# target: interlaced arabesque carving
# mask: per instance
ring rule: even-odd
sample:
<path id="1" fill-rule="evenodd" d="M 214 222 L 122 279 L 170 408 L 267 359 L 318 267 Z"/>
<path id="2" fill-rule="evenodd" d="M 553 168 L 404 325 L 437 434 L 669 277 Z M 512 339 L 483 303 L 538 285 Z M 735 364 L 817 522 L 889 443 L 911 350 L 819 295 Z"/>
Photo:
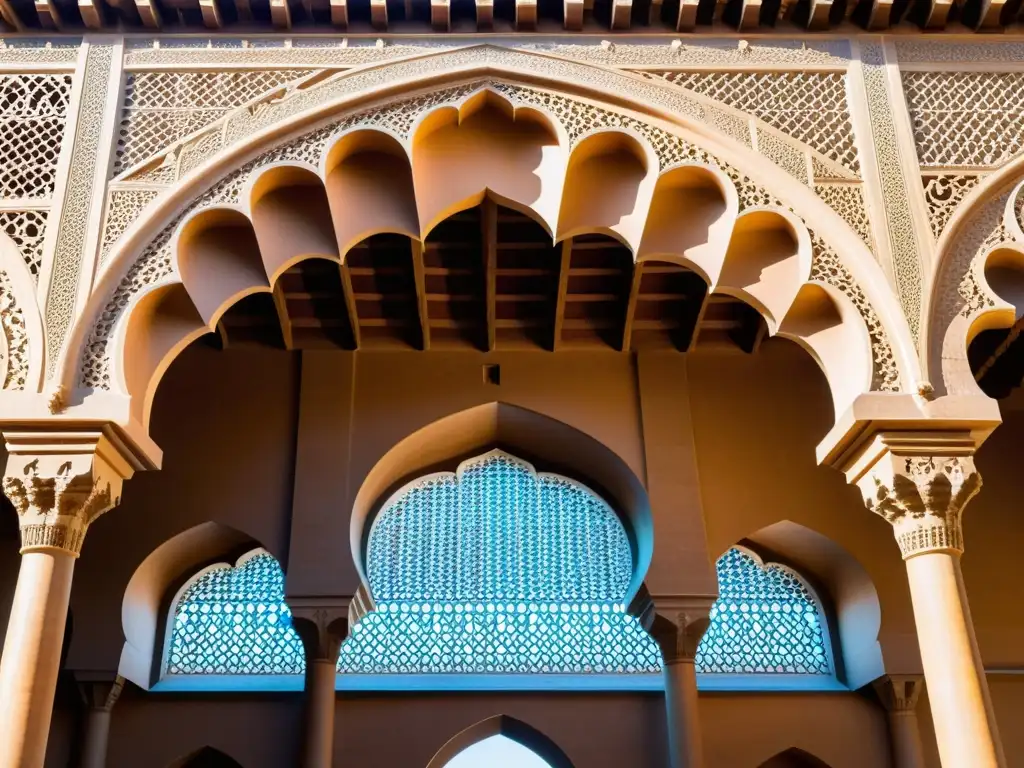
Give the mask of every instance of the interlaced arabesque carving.
<path id="1" fill-rule="evenodd" d="M 698 646 L 695 662 L 699 671 L 714 674 L 773 674 L 832 675 L 833 671 L 823 629 L 825 620 L 814 597 L 802 581 L 789 569 L 776 564 L 761 564 L 747 552 L 733 547 L 717 563 L 719 597 L 710 612 L 710 624 Z"/>
<path id="2" fill-rule="evenodd" d="M 232 110 L 277 87 L 308 74 L 302 71 L 282 70 L 225 72 L 141 72 L 129 74 L 125 85 L 124 109 L 118 136 L 118 150 L 114 165 L 114 176 L 144 160 L 156 152 L 215 121 Z"/>
<path id="3" fill-rule="evenodd" d="M 158 196 L 160 190 L 148 189 L 126 189 L 111 191 L 109 195 L 100 253 L 100 264 L 104 262 L 112 245 L 137 218 L 138 214 L 153 200 Z"/>
<path id="4" fill-rule="evenodd" d="M 220 180 L 160 232 L 134 263 L 114 293 L 94 327 L 83 355 L 81 380 L 82 386 L 102 389 L 110 386 L 110 362 L 107 349 L 112 330 L 134 296 L 149 287 L 174 279 L 170 239 L 180 219 L 195 209 L 217 204 L 237 202 L 239 193 L 250 173 L 257 168 L 276 161 L 301 161 L 316 166 L 326 149 L 327 142 L 338 132 L 354 126 L 385 128 L 407 139 L 417 117 L 439 105 L 454 103 L 485 85 L 499 91 L 513 103 L 543 108 L 559 121 L 573 144 L 590 132 L 603 128 L 625 127 L 649 140 L 663 170 L 685 163 L 705 163 L 722 168 L 736 187 L 742 209 L 758 206 L 785 207 L 774 195 L 732 166 L 719 160 L 702 149 L 656 126 L 554 93 L 500 82 L 485 82 L 438 91 L 371 110 L 356 113 L 269 151 Z M 888 337 L 855 280 L 840 264 L 837 256 L 816 245 L 815 262 L 820 252 L 827 263 L 817 270 L 820 278 L 840 289 L 865 313 L 876 363 L 884 368 L 876 372 L 876 381 L 890 389 L 898 388 L 899 377 Z"/>
<path id="5" fill-rule="evenodd" d="M 853 172 L 859 174 L 859 165 L 846 98 L 844 73 L 780 72 L 693 72 L 663 71 L 656 74 L 671 82 L 755 116 L 787 135 L 804 143 Z"/>
<path id="6" fill-rule="evenodd" d="M 29 367 L 29 344 L 24 315 L 15 298 L 13 288 L 6 273 L 0 270 L 0 324 L 4 334 L 7 358 L 5 362 L 3 386 L 3 390 L 25 390 Z"/>
<path id="7" fill-rule="evenodd" d="M 113 44 L 109 42 L 91 44 L 86 58 L 79 118 L 75 126 L 74 151 L 68 174 L 53 260 L 53 267 L 45 311 L 47 350 L 47 379 L 51 376 L 56 366 L 65 335 L 72 324 L 89 222 L 94 180 L 101 145 L 102 117 L 113 59 Z"/>
<path id="8" fill-rule="evenodd" d="M 862 48 L 863 76 L 872 136 L 878 166 L 892 256 L 892 265 L 898 295 L 915 344 L 918 340 L 922 302 L 922 270 L 919 247 L 910 204 L 910 192 L 904 178 L 895 123 L 887 87 L 886 63 L 883 48 L 878 44 L 864 44 Z"/>
<path id="9" fill-rule="evenodd" d="M 922 175 L 930 225 L 934 236 L 938 239 L 949 220 L 961 202 L 985 176 L 978 174 L 939 173 Z"/>
<path id="10" fill-rule="evenodd" d="M 869 249 L 874 250 L 870 224 L 860 184 L 819 182 L 814 188 L 817 195 L 842 217 L 859 236 Z"/>
<path id="11" fill-rule="evenodd" d="M 70 74 L 12 74 L 0 76 L 0 155 L 4 160 L 0 167 L 0 197 L 21 199 L 28 198 L 48 198 L 53 192 L 58 158 L 67 117 L 72 78 Z"/>
<path id="12" fill-rule="evenodd" d="M 33 277 L 38 279 L 42 258 L 42 251 L 48 212 L 43 210 L 25 210 L 21 211 L 0 211 L 0 229 L 12 239 L 18 246 L 25 263 Z"/>
<path id="13" fill-rule="evenodd" d="M 214 675 L 301 674 L 305 667 L 302 644 L 291 624 L 289 608 L 284 601 L 284 578 L 278 561 L 266 552 L 259 552 L 248 557 L 236 567 L 219 567 L 207 572 L 187 587 L 176 604 L 166 651 L 164 673 L 168 675 Z"/>
<path id="14" fill-rule="evenodd" d="M 1020 153 L 1024 146 L 1024 73 L 992 72 L 928 72 L 903 72 L 903 86 L 912 122 L 919 161 L 922 166 L 998 166 Z"/>

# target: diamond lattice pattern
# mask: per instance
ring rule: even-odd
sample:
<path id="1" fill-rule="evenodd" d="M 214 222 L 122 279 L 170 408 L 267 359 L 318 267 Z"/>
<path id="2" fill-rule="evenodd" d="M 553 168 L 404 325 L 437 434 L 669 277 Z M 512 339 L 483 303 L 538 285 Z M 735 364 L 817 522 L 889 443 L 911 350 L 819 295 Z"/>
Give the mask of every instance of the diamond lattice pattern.
<path id="1" fill-rule="evenodd" d="M 193 582 L 181 596 L 175 608 L 166 657 L 166 675 L 184 675 L 300 674 L 305 670 L 302 644 L 290 623 L 290 612 L 284 601 L 284 584 L 283 573 L 276 559 L 265 552 L 257 552 L 233 568 L 224 566 L 209 571 Z"/>
<path id="2" fill-rule="evenodd" d="M 132 73 L 127 77 L 124 107 L 119 133 L 117 154 L 114 165 L 115 176 L 172 144 L 214 122 L 228 112 L 280 86 L 303 76 L 309 72 L 290 70 L 269 70 L 264 71 L 208 72 L 154 72 Z"/>
<path id="3" fill-rule="evenodd" d="M 71 86 L 71 74 L 13 74 L 0 76 L 0 154 L 4 161 L 0 168 L 0 198 L 47 198 L 53 193 L 57 163 L 66 122 Z"/>
<path id="4" fill-rule="evenodd" d="M 745 551 L 733 548 L 719 559 L 717 569 L 720 596 L 712 609 L 711 623 L 699 646 L 696 659 L 697 668 L 701 673 L 832 675 L 832 670 L 822 625 L 823 619 L 815 599 L 800 579 L 790 570 L 775 564 L 763 565 Z"/>

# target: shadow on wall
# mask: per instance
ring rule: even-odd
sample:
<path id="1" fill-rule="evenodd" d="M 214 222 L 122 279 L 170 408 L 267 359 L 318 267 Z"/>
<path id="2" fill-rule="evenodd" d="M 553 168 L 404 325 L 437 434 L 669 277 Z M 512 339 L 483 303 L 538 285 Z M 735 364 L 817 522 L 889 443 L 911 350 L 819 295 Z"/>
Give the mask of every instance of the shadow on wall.
<path id="1" fill-rule="evenodd" d="M 774 756 L 759 766 L 759 768 L 830 768 L 827 763 L 800 749 L 795 748 L 791 748 Z"/>
<path id="2" fill-rule="evenodd" d="M 204 747 L 199 750 L 188 755 L 172 763 L 168 768 L 242 768 L 238 762 L 222 752 L 211 747 Z"/>
<path id="3" fill-rule="evenodd" d="M 520 720 L 504 715 L 498 715 L 482 721 L 462 731 L 453 737 L 436 753 L 426 768 L 445 768 L 457 755 L 473 745 L 495 736 L 502 736 L 529 749 L 553 768 L 573 768 L 573 764 L 562 750 L 544 734 Z"/>

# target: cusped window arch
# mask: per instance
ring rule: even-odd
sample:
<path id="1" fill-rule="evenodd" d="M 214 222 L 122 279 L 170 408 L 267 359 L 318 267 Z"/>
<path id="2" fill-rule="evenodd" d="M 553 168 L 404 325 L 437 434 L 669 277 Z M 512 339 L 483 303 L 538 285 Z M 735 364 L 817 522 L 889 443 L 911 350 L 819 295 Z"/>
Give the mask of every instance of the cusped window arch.
<path id="1" fill-rule="evenodd" d="M 838 687 L 826 612 L 822 603 L 808 582 L 793 569 L 778 563 L 767 563 L 751 549 L 735 545 L 720 557 L 716 565 L 720 596 L 711 610 L 710 624 L 699 645 L 695 661 L 705 687 L 722 684 L 726 687 L 738 684 L 743 687 Z"/>
<path id="2" fill-rule="evenodd" d="M 525 675 L 524 686 L 547 685 L 539 676 L 645 675 L 660 670 L 660 654 L 655 643 L 623 605 L 634 568 L 630 540 L 620 518 L 600 496 L 576 481 L 555 474 L 537 473 L 530 464 L 499 450 L 462 463 L 456 472 L 426 476 L 403 488 L 384 505 L 369 531 L 366 575 L 377 608 L 355 625 L 342 649 L 339 670 L 350 675 L 453 675 L 468 687 L 515 684 L 512 677 Z"/>

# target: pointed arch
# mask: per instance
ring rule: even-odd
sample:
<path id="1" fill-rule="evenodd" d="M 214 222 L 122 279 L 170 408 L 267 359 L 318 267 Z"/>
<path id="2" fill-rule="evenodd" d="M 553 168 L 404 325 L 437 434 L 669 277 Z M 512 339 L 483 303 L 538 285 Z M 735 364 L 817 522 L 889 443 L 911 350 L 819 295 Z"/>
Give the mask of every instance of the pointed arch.
<path id="1" fill-rule="evenodd" d="M 447 741 L 427 764 L 426 768 L 443 768 L 461 752 L 475 744 L 495 736 L 503 736 L 522 745 L 539 756 L 553 768 L 574 768 L 573 764 L 563 750 L 545 734 L 522 721 L 505 715 L 497 715 L 477 723 L 460 732 Z"/>
<path id="2" fill-rule="evenodd" d="M 796 747 L 792 747 L 777 754 L 760 764 L 759 768 L 831 768 L 828 764 L 810 753 Z"/>
<path id="3" fill-rule="evenodd" d="M 429 55 L 417 60 L 365 68 L 357 76 L 373 75 L 373 84 L 360 91 L 347 76 L 324 79 L 290 91 L 280 102 L 289 105 L 282 111 L 277 100 L 261 106 L 258 127 L 247 138 L 246 147 L 231 146 L 200 165 L 150 208 L 147 215 L 129 230 L 113 252 L 89 307 L 76 327 L 62 358 L 60 379 L 75 404 L 82 395 L 74 393 L 75 386 L 111 388 L 117 397 L 133 397 L 120 374 L 110 377 L 105 359 L 120 360 L 124 323 L 114 321 L 131 314 L 141 289 L 115 300 L 113 316 L 103 309 L 150 239 L 212 179 L 231 169 L 255 148 L 362 104 L 381 87 L 381 69 L 389 69 L 397 76 L 405 69 L 419 87 L 436 87 L 499 74 L 513 81 L 555 88 L 559 95 L 547 97 L 559 108 L 558 99 L 580 98 L 599 103 L 605 112 L 623 109 L 610 104 L 609 93 L 640 117 L 629 120 L 671 125 L 673 132 L 738 170 L 738 178 L 749 178 L 768 187 L 805 220 L 814 222 L 817 236 L 830 245 L 860 291 L 856 312 L 838 307 L 808 329 L 804 321 L 791 327 L 795 335 L 809 334 L 833 346 L 836 335 L 828 330 L 855 321 L 861 325 L 858 353 L 862 353 L 869 333 L 860 311 L 878 313 L 871 321 L 873 343 L 888 345 L 883 353 L 875 350 L 876 359 L 893 359 L 898 372 L 886 377 L 891 386 L 901 377 L 916 379 L 916 359 L 904 318 L 880 269 L 840 217 L 807 188 L 765 159 L 701 122 L 694 111 L 682 108 L 678 88 L 653 84 L 634 75 L 609 72 L 593 66 L 542 55 L 483 46 L 446 54 Z M 858 370 L 858 385 L 842 391 L 836 406 L 841 410 L 849 406 L 850 393 L 867 389 Z M 801 301 L 802 311 L 815 310 L 834 297 L 817 294 L 814 301 Z M 637 83 L 644 82 L 645 103 L 636 101 Z M 90 348 L 81 378 L 78 367 L 86 347 Z M 814 357 L 820 361 L 832 360 L 834 356 L 819 353 Z M 578 135 L 578 127 L 570 126 L 573 135 Z M 91 369 L 95 363 L 103 372 Z"/>

